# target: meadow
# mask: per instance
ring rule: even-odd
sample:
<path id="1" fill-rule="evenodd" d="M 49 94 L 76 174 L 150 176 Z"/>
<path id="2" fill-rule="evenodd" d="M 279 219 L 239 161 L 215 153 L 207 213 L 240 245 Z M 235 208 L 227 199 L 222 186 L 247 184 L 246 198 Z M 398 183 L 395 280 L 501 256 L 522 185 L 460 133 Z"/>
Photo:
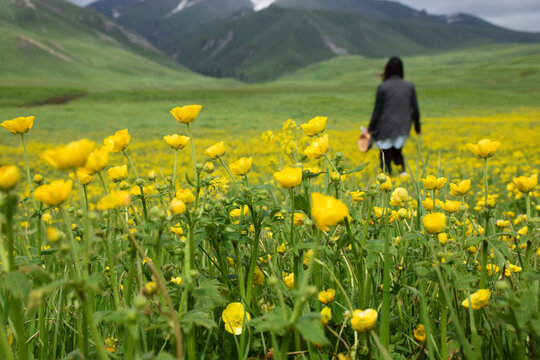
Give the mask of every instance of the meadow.
<path id="1" fill-rule="evenodd" d="M 422 116 L 422 136 L 412 135 L 405 148 L 409 177 L 390 177 L 380 174 L 376 148 L 363 155 L 355 146 L 361 125 L 367 126 L 383 61 L 349 56 L 317 64 L 274 82 L 248 86 L 232 82 L 224 86 L 144 89 L 84 86 L 15 86 L 4 82 L 0 88 L 0 120 L 35 115 L 31 129 L 21 129 L 28 154 L 27 160 L 20 136 L 0 129 L 1 245 L 0 350 L 5 358 L 126 358 L 299 359 L 438 358 L 535 359 L 540 338 L 538 189 L 540 108 L 536 102 L 540 93 L 539 48 L 533 45 L 471 49 L 430 57 L 405 58 L 406 76 L 417 85 Z M 186 108 L 168 111 L 189 104 L 201 104 L 203 109 Z M 78 168 L 86 168 L 76 177 L 68 174 Z M 188 136 L 166 141 L 164 135 Z M 67 148 L 57 147 L 85 138 Z"/>

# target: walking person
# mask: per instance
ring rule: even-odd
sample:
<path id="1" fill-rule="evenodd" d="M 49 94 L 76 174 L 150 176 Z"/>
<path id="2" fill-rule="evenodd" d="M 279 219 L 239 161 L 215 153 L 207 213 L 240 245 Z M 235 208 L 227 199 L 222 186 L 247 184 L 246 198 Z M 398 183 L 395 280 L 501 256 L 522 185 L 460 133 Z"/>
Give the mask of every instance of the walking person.
<path id="1" fill-rule="evenodd" d="M 421 132 L 420 116 L 415 87 L 412 83 L 404 79 L 403 63 L 399 57 L 392 57 L 387 61 L 382 78 L 383 82 L 377 87 L 376 100 L 368 130 L 376 145 L 380 150 L 381 169 L 391 175 L 392 171 L 391 161 L 400 168 L 401 175 L 406 176 L 402 149 L 408 138 L 413 121 L 417 135 Z"/>

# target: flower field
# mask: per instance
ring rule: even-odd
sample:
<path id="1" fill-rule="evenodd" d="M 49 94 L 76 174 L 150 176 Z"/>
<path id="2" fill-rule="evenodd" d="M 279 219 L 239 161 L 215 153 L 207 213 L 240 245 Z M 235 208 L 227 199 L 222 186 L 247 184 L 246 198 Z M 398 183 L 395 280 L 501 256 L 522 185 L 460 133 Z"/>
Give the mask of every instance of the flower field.
<path id="1" fill-rule="evenodd" d="M 18 145 L 0 145 L 0 317 L 0 350 L 2 358 L 161 359 L 426 359 L 537 359 L 540 339 L 539 198 L 537 177 L 540 161 L 537 132 L 540 113 L 533 109 L 517 109 L 515 113 L 486 116 L 457 116 L 426 119 L 421 137 L 412 137 L 405 148 L 408 177 L 392 177 L 379 173 L 378 150 L 360 153 L 356 146 L 357 130 L 332 130 L 333 118 L 285 119 L 281 127 L 260 133 L 206 132 L 203 138 L 194 137 L 194 130 L 205 113 L 199 104 L 171 109 L 171 123 L 177 122 L 177 131 L 160 139 L 137 138 L 127 129 L 111 129 L 103 140 L 71 139 L 57 145 L 31 139 L 33 126 L 39 127 L 39 115 L 7 120 L 0 124 L 16 138 Z"/>

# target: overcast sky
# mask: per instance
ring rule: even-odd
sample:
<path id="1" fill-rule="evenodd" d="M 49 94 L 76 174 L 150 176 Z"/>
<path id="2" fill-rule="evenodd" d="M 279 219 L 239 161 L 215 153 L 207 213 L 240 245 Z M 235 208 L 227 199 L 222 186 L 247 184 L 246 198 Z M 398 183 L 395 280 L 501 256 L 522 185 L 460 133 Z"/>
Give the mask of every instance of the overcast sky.
<path id="1" fill-rule="evenodd" d="M 410 6 L 419 10 L 424 9 L 428 12 L 434 14 L 449 14 L 457 12 L 462 12 L 476 15 L 495 24 L 517 30 L 540 32 L 540 0 L 396 0 L 402 3 Z M 94 0 L 68 0 L 81 5 L 86 5 Z M 272 2 L 271 0 L 257 0 L 264 1 Z"/>
<path id="2" fill-rule="evenodd" d="M 437 14 L 448 14 L 458 12 L 462 12 L 476 15 L 495 24 L 506 27 L 518 30 L 540 32 L 540 0 L 399 0 L 399 2 L 420 10 L 425 9 L 428 13 Z"/>

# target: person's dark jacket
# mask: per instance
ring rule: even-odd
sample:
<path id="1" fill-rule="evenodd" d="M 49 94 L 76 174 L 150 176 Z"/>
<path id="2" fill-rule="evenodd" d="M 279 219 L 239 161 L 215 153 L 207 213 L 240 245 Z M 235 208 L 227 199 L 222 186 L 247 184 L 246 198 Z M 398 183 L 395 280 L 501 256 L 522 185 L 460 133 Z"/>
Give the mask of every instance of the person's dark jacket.
<path id="1" fill-rule="evenodd" d="M 397 76 L 393 76 L 380 84 L 377 89 L 375 105 L 370 123 L 368 129 L 374 139 L 379 140 L 395 137 L 402 135 L 409 135 L 411 126 L 414 120 L 415 131 L 420 134 L 420 117 L 415 88 L 412 83 Z"/>

